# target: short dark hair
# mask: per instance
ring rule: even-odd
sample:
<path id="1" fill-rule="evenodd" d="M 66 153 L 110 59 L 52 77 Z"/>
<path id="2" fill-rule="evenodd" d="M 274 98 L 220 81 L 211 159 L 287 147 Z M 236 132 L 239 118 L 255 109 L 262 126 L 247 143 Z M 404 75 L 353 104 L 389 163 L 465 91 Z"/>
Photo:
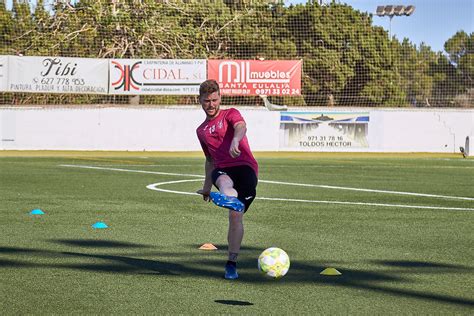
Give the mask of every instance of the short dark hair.
<path id="1" fill-rule="evenodd" d="M 209 79 L 201 83 L 199 91 L 199 96 L 202 97 L 206 95 L 213 94 L 211 93 L 217 92 L 220 96 L 220 89 L 218 84 L 216 80 L 212 79 Z"/>

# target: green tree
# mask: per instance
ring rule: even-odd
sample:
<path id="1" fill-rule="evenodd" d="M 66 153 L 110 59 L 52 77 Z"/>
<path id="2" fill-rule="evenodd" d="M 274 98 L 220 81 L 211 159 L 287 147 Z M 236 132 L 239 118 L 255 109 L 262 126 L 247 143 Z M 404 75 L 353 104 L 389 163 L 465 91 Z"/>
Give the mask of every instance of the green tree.
<path id="1" fill-rule="evenodd" d="M 370 15 L 353 10 L 350 6 L 334 4 L 327 6 L 322 6 L 312 3 L 289 8 L 287 27 L 289 33 L 294 34 L 294 41 L 299 55 L 304 59 L 303 86 L 305 93 L 305 100 L 308 105 L 367 105 L 371 106 L 399 104 L 405 97 L 400 85 L 400 77 L 393 62 L 393 48 L 385 31 L 380 28 L 373 27 Z"/>
<path id="2" fill-rule="evenodd" d="M 0 44 L 1 42 L 0 50 L 0 54 L 10 54 L 15 53 L 12 43 L 13 43 L 13 24 L 14 24 L 13 20 L 12 11 L 7 10 L 5 1 L 3 0 L 0 3 Z"/>
<path id="3" fill-rule="evenodd" d="M 468 34 L 461 30 L 451 37 L 444 45 L 447 56 L 441 53 L 437 56 L 437 60 L 431 64 L 430 73 L 433 79 L 433 105 L 438 106 L 451 106 L 474 107 L 474 88 L 473 84 L 474 72 L 474 33 Z"/>
<path id="4" fill-rule="evenodd" d="M 432 96 L 433 82 L 433 78 L 430 74 L 430 68 L 437 58 L 436 54 L 429 47 L 422 43 L 418 48 L 414 45 L 410 43 L 408 39 L 404 39 L 402 43 L 398 47 L 396 53 L 397 58 L 396 62 L 398 71 L 401 77 L 401 85 L 406 95 L 406 99 L 404 100 L 404 104 L 414 106 L 431 106 L 430 101 Z"/>
<path id="5" fill-rule="evenodd" d="M 26 54 L 33 48 L 32 43 L 32 38 L 34 34 L 34 21 L 31 13 L 29 4 L 27 0 L 13 0 L 12 4 L 13 26 L 12 49 L 19 53 Z"/>
<path id="6" fill-rule="evenodd" d="M 451 63 L 458 69 L 460 77 L 460 82 L 466 89 L 474 87 L 474 32 L 468 35 L 465 31 L 459 31 L 445 43 L 444 47 L 446 52 L 447 52 Z"/>

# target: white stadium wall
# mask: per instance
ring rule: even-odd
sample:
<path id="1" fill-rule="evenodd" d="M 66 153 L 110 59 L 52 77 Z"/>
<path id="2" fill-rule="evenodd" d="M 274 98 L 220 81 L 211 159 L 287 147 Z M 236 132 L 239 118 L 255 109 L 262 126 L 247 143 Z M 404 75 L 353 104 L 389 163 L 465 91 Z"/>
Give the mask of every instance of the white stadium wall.
<path id="1" fill-rule="evenodd" d="M 254 151 L 298 151 L 393 152 L 424 152 L 447 153 L 459 152 L 459 147 L 464 146 L 466 137 L 474 140 L 474 110 L 450 109 L 395 109 L 351 108 L 293 108 L 287 112 L 272 112 L 263 107 L 239 107 L 247 122 L 249 141 Z M 94 150 L 143 151 L 199 151 L 200 147 L 195 135 L 195 128 L 204 120 L 204 114 L 199 106 L 193 107 L 127 108 L 98 106 L 74 108 L 39 107 L 23 108 L 6 107 L 0 108 L 0 150 Z"/>

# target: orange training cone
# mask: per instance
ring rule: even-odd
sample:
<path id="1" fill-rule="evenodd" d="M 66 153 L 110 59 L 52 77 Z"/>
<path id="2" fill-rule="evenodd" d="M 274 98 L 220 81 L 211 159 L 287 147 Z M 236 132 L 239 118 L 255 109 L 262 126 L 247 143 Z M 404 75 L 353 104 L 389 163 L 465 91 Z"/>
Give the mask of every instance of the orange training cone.
<path id="1" fill-rule="evenodd" d="M 203 245 L 199 247 L 199 249 L 204 250 L 215 250 L 219 249 L 212 244 L 212 243 L 207 243 L 203 244 Z"/>

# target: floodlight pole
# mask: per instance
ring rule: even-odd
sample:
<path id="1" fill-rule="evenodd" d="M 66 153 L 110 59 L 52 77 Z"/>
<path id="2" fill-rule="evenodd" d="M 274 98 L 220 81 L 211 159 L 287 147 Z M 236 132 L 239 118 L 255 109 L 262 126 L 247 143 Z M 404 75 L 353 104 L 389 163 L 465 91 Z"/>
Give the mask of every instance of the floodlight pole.
<path id="1" fill-rule="evenodd" d="M 393 16 L 394 15 L 390 15 L 389 18 L 389 36 L 390 40 L 392 40 L 391 29 L 392 22 Z"/>
<path id="2" fill-rule="evenodd" d="M 393 63 L 392 34 L 391 27 L 392 29 L 392 20 L 394 16 L 403 16 L 401 15 L 410 16 L 415 10 L 415 6 L 411 5 L 406 6 L 400 5 L 384 5 L 380 6 L 377 6 L 376 13 L 377 16 L 382 17 L 389 16 L 389 34 L 390 48 L 389 55 L 390 63 L 390 67 L 393 67 Z"/>
<path id="3" fill-rule="evenodd" d="M 410 16 L 415 10 L 415 6 L 411 5 L 406 6 L 398 5 L 397 6 L 391 5 L 383 5 L 377 7 L 376 14 L 377 16 L 382 17 L 388 16 L 389 18 L 389 37 L 391 41 L 392 39 L 392 34 L 391 30 L 392 26 L 392 20 L 394 16 Z"/>

